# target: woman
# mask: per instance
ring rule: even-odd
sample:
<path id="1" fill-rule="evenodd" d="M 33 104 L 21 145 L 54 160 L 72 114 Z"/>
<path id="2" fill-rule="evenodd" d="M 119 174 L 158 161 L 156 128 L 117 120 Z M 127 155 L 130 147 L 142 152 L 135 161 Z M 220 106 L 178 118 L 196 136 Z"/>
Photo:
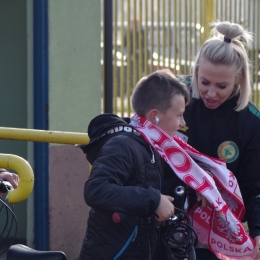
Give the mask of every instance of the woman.
<path id="1" fill-rule="evenodd" d="M 189 144 L 201 152 L 214 157 L 218 157 L 226 161 L 228 169 L 233 172 L 237 179 L 243 197 L 246 210 L 244 220 L 247 221 L 250 236 L 254 239 L 256 245 L 255 249 L 257 252 L 260 247 L 260 112 L 250 100 L 251 89 L 250 62 L 246 50 L 252 40 L 252 36 L 242 26 L 228 22 L 212 23 L 213 28 L 212 32 L 213 36 L 203 44 L 195 60 L 192 76 L 181 77 L 184 82 L 191 86 L 192 100 L 190 104 L 186 109 L 184 116 L 187 125 L 179 131 L 178 135 Z M 210 253 L 207 249 L 202 249 L 197 251 L 197 259 L 213 259 L 215 257 L 209 258 Z M 259 252 L 254 259 L 260 259 Z M 203 197 L 202 207 L 206 205 Z"/>

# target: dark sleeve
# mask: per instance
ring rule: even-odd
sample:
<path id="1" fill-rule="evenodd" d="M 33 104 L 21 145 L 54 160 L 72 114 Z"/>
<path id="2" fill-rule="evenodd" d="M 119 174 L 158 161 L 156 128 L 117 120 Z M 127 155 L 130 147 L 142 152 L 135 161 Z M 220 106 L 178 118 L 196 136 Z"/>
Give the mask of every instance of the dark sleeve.
<path id="1" fill-rule="evenodd" d="M 236 175 L 241 191 L 246 209 L 245 219 L 248 223 L 249 231 L 251 237 L 260 236 L 260 120 L 256 117 L 254 118 L 257 119 L 257 124 L 254 124 L 254 127 L 248 133 L 251 139 L 250 139 L 241 155 L 241 159 L 238 170 Z"/>
<path id="2" fill-rule="evenodd" d="M 249 199 L 248 198 L 245 202 L 246 208 L 246 215 L 245 220 L 247 220 L 248 227 L 249 229 L 249 233 L 252 238 L 257 237 L 255 236 L 260 236 L 260 195 L 254 195 L 256 196 L 252 196 L 251 200 Z"/>
<path id="3" fill-rule="evenodd" d="M 96 160 L 93 165 L 90 176 L 85 184 L 84 195 L 86 203 L 91 207 L 109 211 L 118 211 L 134 215 L 141 215 L 154 213 L 159 205 L 161 196 L 159 190 L 143 183 L 138 186 L 126 186 L 133 173 L 139 174 L 137 173 L 143 174 L 143 155 L 141 151 L 145 152 L 144 148 L 136 141 L 132 138 L 131 142 L 123 137 L 117 136 L 108 140 L 102 148 L 98 158 Z"/>
<path id="4" fill-rule="evenodd" d="M 248 222 L 249 233 L 251 237 L 260 236 L 260 166 L 259 164 L 260 160 L 260 156 L 259 152 L 252 154 L 250 150 L 248 153 L 245 157 L 241 162 L 241 168 L 239 169 L 240 175 L 243 175 L 243 177 L 239 177 L 238 181 L 240 187 L 244 202 L 246 210 L 246 212 L 244 220 Z M 258 149 L 254 149 L 255 151 Z"/>

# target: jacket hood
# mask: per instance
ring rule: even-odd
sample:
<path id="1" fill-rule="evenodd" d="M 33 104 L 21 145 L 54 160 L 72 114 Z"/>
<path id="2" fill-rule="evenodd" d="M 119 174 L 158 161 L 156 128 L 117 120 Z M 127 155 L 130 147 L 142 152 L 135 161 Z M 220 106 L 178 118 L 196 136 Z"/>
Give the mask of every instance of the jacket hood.
<path id="1" fill-rule="evenodd" d="M 101 114 L 93 118 L 90 122 L 88 128 L 88 133 L 90 140 L 89 144 L 77 145 L 75 146 L 81 148 L 86 155 L 88 161 L 92 164 L 97 157 L 100 150 L 106 141 L 112 137 L 118 134 L 127 133 L 125 134 L 130 134 L 137 131 L 133 127 L 129 126 L 130 118 L 121 118 L 115 114 L 105 113 L 106 114 Z M 132 135 L 135 136 L 137 135 Z"/>

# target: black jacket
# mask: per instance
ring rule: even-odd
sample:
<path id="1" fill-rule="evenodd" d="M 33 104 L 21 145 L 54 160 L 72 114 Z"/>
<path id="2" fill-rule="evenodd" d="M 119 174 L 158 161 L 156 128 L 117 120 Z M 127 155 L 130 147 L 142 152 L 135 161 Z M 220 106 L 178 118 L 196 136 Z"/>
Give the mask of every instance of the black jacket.
<path id="1" fill-rule="evenodd" d="M 155 150 L 150 147 L 138 133 L 121 131 L 114 134 L 101 138 L 91 150 L 87 149 L 87 157 L 93 164 L 90 176 L 85 184 L 84 195 L 86 203 L 91 207 L 88 221 L 88 225 L 81 252 L 81 260 L 89 259 L 93 260 L 112 259 L 149 259 L 153 252 L 158 236 L 156 232 L 156 228 L 159 224 L 154 217 L 154 213 L 159 205 L 160 201 L 160 194 L 161 186 L 165 178 L 170 176 L 170 169 Z M 163 175 L 167 168 L 168 174 Z"/>
<path id="2" fill-rule="evenodd" d="M 180 131 L 182 138 L 199 151 L 205 154 L 215 157 L 225 159 L 227 163 L 227 168 L 234 173 L 238 181 L 244 201 L 246 209 L 245 219 L 248 223 L 251 237 L 260 236 L 260 112 L 251 101 L 246 108 L 238 112 L 234 111 L 238 97 L 233 97 L 217 108 L 212 110 L 207 108 L 202 100 L 193 98 L 189 106 L 187 106 L 184 114 L 184 118 L 186 122 L 186 127 Z"/>

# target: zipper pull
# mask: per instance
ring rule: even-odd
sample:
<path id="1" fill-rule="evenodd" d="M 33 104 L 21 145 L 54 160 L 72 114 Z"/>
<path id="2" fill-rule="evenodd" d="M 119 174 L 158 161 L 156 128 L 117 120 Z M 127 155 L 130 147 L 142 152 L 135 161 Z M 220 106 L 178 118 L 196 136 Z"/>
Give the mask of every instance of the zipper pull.
<path id="1" fill-rule="evenodd" d="M 150 147 L 152 154 L 152 158 L 151 163 L 155 163 L 155 159 L 153 151 L 151 145 Z"/>

